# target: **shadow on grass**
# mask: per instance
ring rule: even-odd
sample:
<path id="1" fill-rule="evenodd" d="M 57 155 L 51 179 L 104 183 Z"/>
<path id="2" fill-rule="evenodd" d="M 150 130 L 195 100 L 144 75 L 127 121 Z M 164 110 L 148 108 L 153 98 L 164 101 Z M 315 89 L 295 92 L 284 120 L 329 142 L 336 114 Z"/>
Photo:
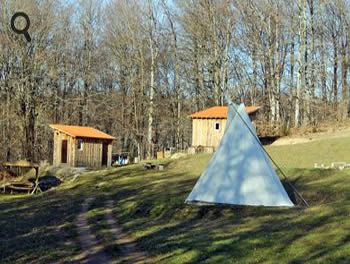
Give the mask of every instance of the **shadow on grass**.
<path id="1" fill-rule="evenodd" d="M 81 249 L 78 240 L 76 227 L 74 223 L 77 215 L 81 209 L 81 205 L 84 199 L 91 194 L 92 188 L 88 187 L 82 188 L 83 186 L 76 188 L 76 185 L 68 186 L 63 185 L 61 189 L 53 189 L 39 195 L 27 195 L 15 196 L 1 195 L 0 198 L 0 263 L 49 263 L 69 261 Z"/>
<path id="2" fill-rule="evenodd" d="M 137 236 L 137 242 L 142 249 L 147 251 L 161 263 L 250 263 L 254 262 L 285 263 L 335 263 L 347 260 L 347 249 L 343 245 L 349 241 L 345 231 L 349 224 L 347 217 L 348 206 L 337 199 L 336 190 L 328 184 L 344 180 L 341 176 L 333 176 L 334 172 L 321 172 L 322 176 L 329 179 L 315 186 L 315 182 L 321 180 L 318 171 L 303 171 L 299 170 L 291 179 L 292 183 L 307 198 L 316 197 L 321 193 L 334 195 L 326 204 L 320 203 L 321 199 L 314 199 L 312 204 L 317 207 L 288 209 L 282 208 L 223 206 L 196 206 L 183 204 L 185 199 L 196 182 L 197 176 L 189 177 L 182 173 L 172 174 L 170 180 L 167 174 L 158 174 L 148 181 L 148 175 L 133 174 L 131 182 L 120 182 L 118 190 L 110 190 L 108 199 L 113 199 L 115 203 L 114 215 L 127 231 Z M 333 239 L 334 234 L 328 229 L 333 229 L 337 236 Z"/>
<path id="3" fill-rule="evenodd" d="M 312 207 L 284 209 L 280 208 L 218 206 L 203 206 L 185 205 L 184 201 L 198 179 L 199 174 L 187 171 L 179 167 L 163 171 L 146 171 L 138 166 L 128 168 L 107 170 L 90 175 L 82 176 L 75 184 L 61 186 L 58 191 L 52 190 L 42 195 L 7 199 L 3 199 L 0 204 L 0 263 L 50 263 L 59 261 L 67 263 L 80 252 L 74 221 L 81 208 L 82 201 L 88 197 L 94 197 L 95 201 L 91 206 L 91 215 L 89 222 L 94 232 L 104 246 L 104 251 L 115 259 L 118 251 L 108 231 L 108 227 L 102 217 L 106 200 L 114 200 L 113 215 L 130 235 L 136 237 L 138 246 L 161 263 L 288 263 L 347 263 L 349 248 L 349 236 L 346 231 L 350 229 L 348 216 L 350 209 L 348 187 L 350 183 L 346 172 L 307 170 L 294 170 L 290 179 L 307 200 L 313 197 Z M 320 198 L 320 194 L 326 194 L 333 198 L 324 203 Z"/>
<path id="4" fill-rule="evenodd" d="M 0 232 L 1 241 L 0 246 L 0 263 L 28 263 L 32 262 L 39 263 L 48 263 L 60 256 L 63 258 L 77 250 L 75 246 L 66 241 L 74 241 L 75 237 L 75 232 L 73 224 L 74 216 L 74 212 L 78 209 L 70 202 L 68 196 L 66 202 L 53 196 L 45 195 L 45 198 L 41 197 L 29 197 L 19 198 L 10 202 L 0 204 L 0 223 L 1 227 Z"/>
<path id="5" fill-rule="evenodd" d="M 187 252 L 194 251 L 195 253 L 187 263 L 231 263 L 235 261 L 239 263 L 251 263 L 255 259 L 261 263 L 265 261 L 279 262 L 281 257 L 283 264 L 296 258 L 293 263 L 308 263 L 313 260 L 318 261 L 329 259 L 335 262 L 342 259 L 346 258 L 346 250 L 340 256 L 328 255 L 336 252 L 346 241 L 341 239 L 336 242 L 330 243 L 327 239 L 327 234 L 322 234 L 317 242 L 308 242 L 308 234 L 317 234 L 317 230 L 339 222 L 334 219 L 334 212 L 321 216 L 309 216 L 301 221 L 295 221 L 299 216 L 295 209 L 290 211 L 260 208 L 256 210 L 249 208 L 214 208 L 205 207 L 203 208 L 193 208 L 192 217 L 178 220 L 160 219 L 154 224 L 167 225 L 154 232 L 141 236 L 138 242 L 143 248 L 160 256 L 167 256 L 171 253 L 172 258 L 181 257 Z M 137 226 L 126 225 L 131 229 L 142 231 L 143 228 L 147 229 L 147 223 L 141 229 L 139 221 Z M 306 249 L 300 252 L 294 250 L 300 246 Z M 254 258 L 250 257 L 253 253 Z"/>

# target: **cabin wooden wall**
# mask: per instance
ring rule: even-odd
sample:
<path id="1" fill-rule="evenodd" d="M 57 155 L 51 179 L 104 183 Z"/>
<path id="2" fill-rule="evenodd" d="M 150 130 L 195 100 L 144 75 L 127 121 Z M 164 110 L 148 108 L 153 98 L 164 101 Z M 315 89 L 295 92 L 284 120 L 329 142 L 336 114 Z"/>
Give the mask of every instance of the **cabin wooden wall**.
<path id="1" fill-rule="evenodd" d="M 101 141 L 97 140 L 89 139 L 82 139 L 83 141 L 83 146 L 82 150 L 78 150 L 77 147 L 77 143 L 78 139 L 75 139 L 76 153 L 76 167 L 100 167 L 102 162 L 102 145 Z"/>
<path id="2" fill-rule="evenodd" d="M 111 166 L 112 164 L 112 144 L 111 142 L 108 146 L 108 157 L 107 166 Z"/>
<path id="3" fill-rule="evenodd" d="M 112 142 L 110 141 L 95 139 L 83 138 L 83 149 L 78 151 L 77 147 L 77 143 L 78 139 L 75 139 L 76 152 L 76 156 L 75 160 L 76 162 L 75 166 L 80 167 L 101 167 L 102 165 L 102 147 L 103 143 L 107 143 L 108 145 L 108 153 L 107 166 L 111 166 L 112 158 Z"/>
<path id="4" fill-rule="evenodd" d="M 212 147 L 216 148 L 219 144 L 222 137 L 224 135 L 226 123 L 226 119 L 192 119 L 192 146 L 195 147 L 201 146 L 206 147 Z M 255 121 L 257 118 L 257 112 L 249 115 L 250 119 L 255 127 Z M 216 122 L 220 124 L 220 130 L 215 130 L 215 126 Z"/>
<path id="5" fill-rule="evenodd" d="M 107 142 L 108 146 L 108 153 L 107 166 L 111 166 L 112 160 L 112 140 L 100 140 L 96 139 L 82 138 L 83 142 L 83 149 L 78 151 L 77 145 L 78 139 L 67 135 L 58 131 L 54 131 L 54 138 L 53 165 L 57 166 L 62 165 L 61 161 L 62 147 L 62 141 L 67 140 L 67 165 L 73 167 L 102 167 L 102 144 Z"/>
<path id="6" fill-rule="evenodd" d="M 197 147 L 197 146 L 210 147 L 217 147 L 225 131 L 226 119 L 193 119 L 192 122 L 192 146 Z M 219 123 L 220 127 L 219 131 L 215 129 L 215 124 Z"/>
<path id="7" fill-rule="evenodd" d="M 62 146 L 62 142 L 63 140 L 67 140 L 67 165 L 70 166 L 75 166 L 75 150 L 74 139 L 70 136 L 65 134 L 58 131 L 54 131 L 54 142 L 53 161 L 53 165 L 57 166 L 61 164 Z"/>

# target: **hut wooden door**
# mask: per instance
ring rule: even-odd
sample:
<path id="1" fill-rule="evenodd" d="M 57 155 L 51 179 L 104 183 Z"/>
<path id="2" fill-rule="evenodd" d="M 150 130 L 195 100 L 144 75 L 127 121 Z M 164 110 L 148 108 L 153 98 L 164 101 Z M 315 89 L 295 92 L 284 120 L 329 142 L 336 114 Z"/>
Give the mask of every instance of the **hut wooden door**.
<path id="1" fill-rule="evenodd" d="M 62 144 L 61 159 L 61 163 L 67 163 L 67 140 L 62 140 Z"/>
<path id="2" fill-rule="evenodd" d="M 107 166 L 108 160 L 108 144 L 104 143 L 102 145 L 102 166 Z"/>

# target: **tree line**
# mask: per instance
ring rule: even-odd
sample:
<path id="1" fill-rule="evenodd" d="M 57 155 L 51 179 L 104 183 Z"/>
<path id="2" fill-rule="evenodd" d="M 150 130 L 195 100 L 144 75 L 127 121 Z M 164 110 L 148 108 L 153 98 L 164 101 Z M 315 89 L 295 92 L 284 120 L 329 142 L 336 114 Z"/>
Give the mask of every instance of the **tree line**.
<path id="1" fill-rule="evenodd" d="M 347 120 L 349 113 L 349 99 L 348 76 L 350 57 L 350 3 L 346 0 L 258 0 L 91 0 L 2 0 L 0 7 L 0 140 L 0 161 L 24 158 L 35 160 L 51 159 L 53 139 L 48 123 L 57 123 L 93 126 L 115 136 L 114 151 L 127 151 L 140 158 L 151 157 L 158 150 L 168 147 L 183 149 L 191 145 L 191 123 L 187 115 L 210 106 L 225 105 L 225 97 L 229 96 L 236 102 L 262 106 L 261 119 L 279 127 L 297 127 L 307 125 L 316 125 L 325 120 L 338 121 Z M 32 40 L 29 44 L 24 37 L 13 32 L 10 27 L 11 16 L 18 11 L 25 11 L 31 19 L 30 33 Z"/>

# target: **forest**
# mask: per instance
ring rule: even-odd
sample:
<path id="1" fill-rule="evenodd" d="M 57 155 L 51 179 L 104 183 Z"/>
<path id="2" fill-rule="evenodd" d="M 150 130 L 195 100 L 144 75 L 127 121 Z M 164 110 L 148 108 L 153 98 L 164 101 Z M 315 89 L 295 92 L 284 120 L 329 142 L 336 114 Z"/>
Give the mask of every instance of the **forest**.
<path id="1" fill-rule="evenodd" d="M 350 1 L 346 0 L 162 0 L 0 0 L 0 161 L 9 161 L 21 158 L 35 161 L 52 159 L 53 134 L 48 124 L 57 123 L 95 127 L 115 136 L 114 151 L 129 151 L 134 157 L 147 158 L 154 157 L 155 151 L 171 147 L 181 151 L 191 145 L 191 125 L 190 114 L 211 106 L 226 104 L 225 96 L 229 96 L 237 103 L 243 102 L 247 105 L 261 106 L 260 120 L 283 130 L 305 126 L 317 126 L 323 122 L 343 122 L 349 118 L 349 84 L 348 75 L 350 59 Z M 18 10 L 28 14 L 31 22 L 29 30 L 32 39 L 29 43 L 23 36 L 13 32 L 10 26 L 11 17 Z"/>

